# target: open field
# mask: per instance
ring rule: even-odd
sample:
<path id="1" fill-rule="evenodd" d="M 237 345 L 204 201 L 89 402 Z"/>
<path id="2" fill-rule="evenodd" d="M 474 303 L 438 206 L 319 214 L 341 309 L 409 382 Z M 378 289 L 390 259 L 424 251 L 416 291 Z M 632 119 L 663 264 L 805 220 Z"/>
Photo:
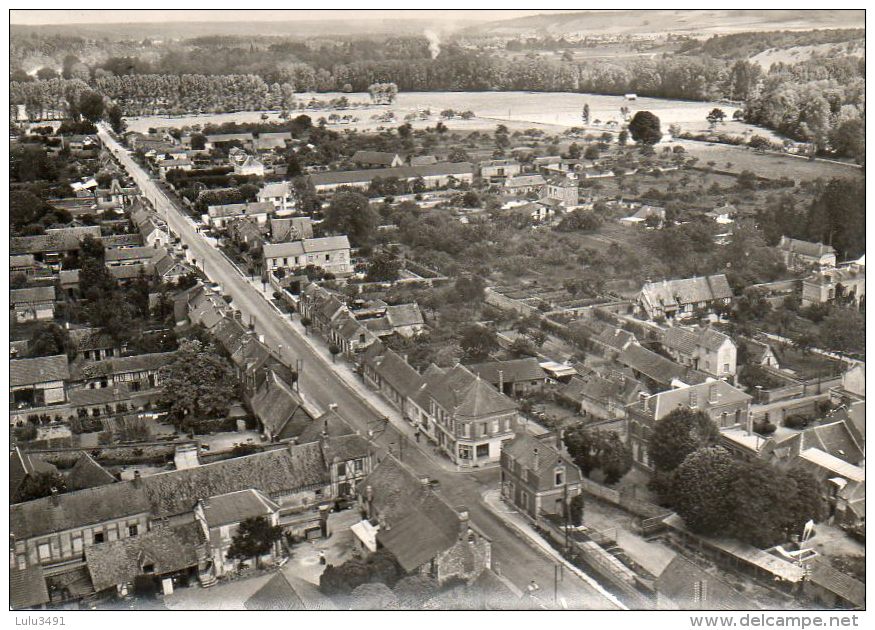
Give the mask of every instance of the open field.
<path id="1" fill-rule="evenodd" d="M 332 114 L 351 114 L 361 119 L 360 123 L 353 125 L 337 125 L 337 127 L 369 127 L 381 124 L 370 120 L 371 116 L 390 110 L 394 112 L 398 121 L 403 121 L 405 114 L 431 109 L 432 121 L 418 121 L 415 126 L 433 125 L 442 109 L 472 110 L 479 120 L 452 120 L 447 123 L 451 130 L 473 129 L 493 126 L 499 122 L 523 123 L 528 126 L 537 125 L 568 127 L 581 125 L 581 112 L 584 104 L 590 104 L 591 120 L 620 121 L 620 107 L 628 106 L 632 114 L 640 110 L 648 110 L 658 115 L 665 126 L 674 123 L 697 124 L 704 120 L 708 112 L 715 107 L 727 107 L 715 102 L 679 101 L 641 97 L 634 101 L 628 101 L 622 96 L 613 96 L 571 93 L 493 92 L 401 92 L 392 106 L 376 105 L 346 110 L 321 110 L 303 112 L 315 118 Z M 216 124 L 232 121 L 251 122 L 260 120 L 262 112 L 237 112 L 224 114 L 211 114 L 177 117 L 162 116 L 133 118 L 127 122 L 131 131 L 144 131 L 150 127 Z M 306 102 L 313 98 L 324 101 L 345 96 L 352 102 L 367 102 L 370 97 L 364 93 L 299 94 L 298 102 Z M 280 120 L 277 112 L 268 113 L 269 120 Z"/>

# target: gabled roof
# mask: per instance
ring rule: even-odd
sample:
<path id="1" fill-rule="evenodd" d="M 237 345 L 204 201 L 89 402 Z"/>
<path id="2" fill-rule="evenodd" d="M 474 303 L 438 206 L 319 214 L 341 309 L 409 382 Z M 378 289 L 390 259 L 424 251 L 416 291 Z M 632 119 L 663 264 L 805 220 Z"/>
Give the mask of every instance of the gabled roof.
<path id="1" fill-rule="evenodd" d="M 287 181 L 265 183 L 257 194 L 257 198 L 287 197 L 291 194 L 292 188 L 291 183 Z"/>
<path id="2" fill-rule="evenodd" d="M 675 326 L 666 329 L 663 341 L 664 346 L 686 355 L 691 355 L 695 353 L 697 348 L 701 347 L 713 352 L 718 350 L 726 342 L 731 340 L 728 336 L 711 328 L 698 329 Z"/>
<path id="3" fill-rule="evenodd" d="M 70 405 L 74 407 L 92 406 L 101 405 L 123 401 L 130 400 L 131 394 L 129 387 L 126 383 L 118 383 L 108 387 L 92 388 L 83 387 L 72 389 L 68 392 L 68 397 Z"/>
<path id="4" fill-rule="evenodd" d="M 114 483 L 117 481 L 115 477 L 94 460 L 87 452 L 82 452 L 79 456 L 71 470 L 67 473 L 69 489 L 74 490 L 84 489 Z"/>
<path id="5" fill-rule="evenodd" d="M 645 284 L 641 291 L 642 299 L 653 305 L 684 305 L 710 301 L 720 299 L 727 299 L 732 297 L 732 291 L 724 274 L 710 275 L 683 279 L 665 280 L 658 282 L 652 282 Z"/>
<path id="6" fill-rule="evenodd" d="M 336 410 L 331 409 L 308 424 L 297 438 L 297 443 L 302 444 L 320 441 L 323 436 L 334 437 L 353 434 L 354 432 L 352 428 L 348 423 Z"/>
<path id="7" fill-rule="evenodd" d="M 304 408 L 302 399 L 281 379 L 272 370 L 267 378 L 266 382 L 251 399 L 251 406 L 256 417 L 263 425 L 267 433 L 275 438 L 288 438 L 297 437 L 313 419 Z"/>
<path id="8" fill-rule="evenodd" d="M 327 252 L 341 250 L 349 250 L 350 246 L 347 236 L 343 235 L 299 240 L 283 243 L 268 243 L 263 246 L 263 255 L 265 258 L 299 256 L 310 253 Z"/>
<path id="9" fill-rule="evenodd" d="M 81 352 L 87 350 L 114 348 L 118 347 L 119 344 L 113 340 L 112 336 L 105 332 L 100 327 L 85 327 L 68 330 L 68 334 L 78 350 Z"/>
<path id="10" fill-rule="evenodd" d="M 809 448 L 802 451 L 799 457 L 801 461 L 805 465 L 819 469 L 832 476 L 838 476 L 859 483 L 863 483 L 865 479 L 864 469 L 859 466 L 853 465 L 818 448 Z"/>
<path id="11" fill-rule="evenodd" d="M 338 609 L 331 600 L 325 596 L 313 585 L 297 577 L 291 577 L 282 571 L 278 571 L 243 604 L 247 610 L 333 610 Z"/>
<path id="12" fill-rule="evenodd" d="M 845 461 L 853 465 L 860 465 L 865 459 L 864 451 L 845 421 L 839 421 L 807 428 L 800 433 L 800 452 L 810 448 L 817 448 L 837 458 Z"/>
<path id="13" fill-rule="evenodd" d="M 392 163 L 400 159 L 398 153 L 362 150 L 359 150 L 352 156 L 351 161 L 355 163 L 376 164 L 391 166 Z"/>
<path id="14" fill-rule="evenodd" d="M 176 355 L 174 352 L 144 354 L 127 357 L 119 357 L 106 359 L 77 366 L 75 377 L 79 379 L 147 371 L 156 371 L 173 361 Z"/>
<path id="15" fill-rule="evenodd" d="M 689 370 L 667 358 L 637 344 L 632 344 L 622 351 L 617 358 L 618 362 L 629 367 L 660 384 L 670 384 L 672 380 L 677 379 L 685 382 L 695 371 Z"/>
<path id="16" fill-rule="evenodd" d="M 704 609 L 741 610 L 757 608 L 756 604 L 718 578 L 706 572 L 679 554 L 676 554 L 657 579 L 654 586 L 659 596 L 668 598 L 681 609 Z"/>
<path id="17" fill-rule="evenodd" d="M 105 251 L 105 260 L 108 262 L 113 262 L 144 259 L 151 259 L 155 254 L 157 250 L 149 246 L 141 246 L 137 247 L 114 248 Z"/>
<path id="18" fill-rule="evenodd" d="M 418 177 L 434 177 L 473 174 L 473 165 L 468 162 L 439 162 L 441 163 L 419 166 L 407 166 L 347 171 L 332 171 L 316 173 L 309 175 L 310 182 L 315 186 L 326 185 L 338 185 L 370 182 L 379 177 L 383 179 L 394 177 L 400 179 L 414 179 Z"/>
<path id="19" fill-rule="evenodd" d="M 219 205 L 212 205 L 208 207 L 208 215 L 212 218 L 224 218 L 244 216 L 249 216 L 259 214 L 268 214 L 274 211 L 274 207 L 272 203 L 268 202 L 251 202 L 247 203 L 239 203 Z"/>
<path id="20" fill-rule="evenodd" d="M 145 574 L 144 566 L 151 565 L 152 572 L 156 575 L 163 575 L 197 566 L 199 560 L 198 549 L 203 543 L 202 531 L 198 523 L 192 522 L 174 527 L 160 527 L 126 538 L 98 545 L 90 545 L 85 548 L 85 558 L 88 570 L 96 592 L 134 581 L 136 577 Z"/>
<path id="21" fill-rule="evenodd" d="M 837 595 L 843 600 L 858 608 L 865 608 L 866 592 L 866 584 L 853 577 L 837 570 L 821 557 L 813 559 L 809 564 L 810 571 L 809 578 L 813 583 Z"/>
<path id="22" fill-rule="evenodd" d="M 393 328 L 408 326 L 424 325 L 424 320 L 421 311 L 416 303 L 411 303 L 407 304 L 402 304 L 386 307 L 386 317 Z"/>
<path id="23" fill-rule="evenodd" d="M 246 519 L 271 515 L 279 510 L 279 505 L 267 498 L 259 491 L 252 489 L 246 489 L 214 496 L 202 501 L 204 515 L 207 525 L 211 528 L 238 523 Z"/>
<path id="24" fill-rule="evenodd" d="M 33 304 L 51 302 L 55 301 L 55 290 L 54 286 L 39 286 L 30 288 L 12 289 L 9 294 L 10 303 L 14 305 L 23 304 Z"/>
<path id="25" fill-rule="evenodd" d="M 14 567 L 10 568 L 9 579 L 10 607 L 15 610 L 27 609 L 48 603 L 50 599 L 45 579 L 41 565 L 37 564 L 21 569 Z"/>
<path id="26" fill-rule="evenodd" d="M 505 180 L 504 185 L 505 188 L 540 186 L 547 184 L 545 178 L 541 175 L 519 175 L 517 176 L 509 177 Z"/>
<path id="27" fill-rule="evenodd" d="M 399 355 L 391 350 L 387 350 L 385 354 L 374 362 L 374 371 L 387 383 L 404 397 L 413 396 L 422 384 L 421 376 Z"/>
<path id="28" fill-rule="evenodd" d="M 460 518 L 458 512 L 441 497 L 428 488 L 412 470 L 389 454 L 359 486 L 359 492 L 367 497 L 367 487 L 371 488 L 373 495 L 372 506 L 378 515 L 381 525 L 377 535 L 378 542 L 391 552 L 406 571 L 413 571 L 457 543 L 460 532 Z"/>
<path id="29" fill-rule="evenodd" d="M 776 247 L 781 250 L 789 253 L 812 257 L 820 257 L 826 255 L 835 255 L 836 252 L 833 246 L 824 244 L 819 242 L 811 242 L 782 236 L 781 240 Z"/>
<path id="30" fill-rule="evenodd" d="M 580 480 L 581 476 L 579 469 L 564 449 L 560 450 L 555 443 L 555 437 L 548 434 L 545 439 L 538 439 L 527 433 L 520 432 L 511 440 L 503 443 L 502 450 L 525 470 L 530 471 L 540 475 L 546 472 L 551 474 L 557 464 L 562 464 L 570 474 L 568 480 L 570 482 Z"/>
<path id="31" fill-rule="evenodd" d="M 64 381 L 70 379 L 70 374 L 66 355 L 57 355 L 53 356 L 13 360 L 9 362 L 10 369 L 9 373 L 10 387 L 20 387 L 53 381 Z"/>
<path id="32" fill-rule="evenodd" d="M 10 490 L 10 503 L 16 500 L 18 491 L 27 476 L 37 474 L 54 474 L 58 472 L 57 468 L 54 465 L 42 460 L 38 457 L 22 451 L 17 447 L 10 452 L 9 474 Z"/>
<path id="33" fill-rule="evenodd" d="M 19 255 L 10 255 L 9 260 L 9 265 L 11 269 L 26 267 L 30 267 L 34 265 L 35 260 L 33 254 L 23 254 Z"/>
<path id="34" fill-rule="evenodd" d="M 724 381 L 711 380 L 707 382 L 661 392 L 651 397 L 649 408 L 653 410 L 653 416 L 657 421 L 680 406 L 693 407 L 693 401 L 696 408 L 706 412 L 713 407 L 720 407 L 731 404 L 746 403 L 752 402 L 752 397 L 741 390 Z"/>
<path id="35" fill-rule="evenodd" d="M 546 374 L 539 364 L 538 360 L 533 357 L 502 361 L 496 361 L 469 365 L 468 370 L 493 384 L 497 384 L 501 381 L 508 383 L 527 381 L 546 380 Z"/>

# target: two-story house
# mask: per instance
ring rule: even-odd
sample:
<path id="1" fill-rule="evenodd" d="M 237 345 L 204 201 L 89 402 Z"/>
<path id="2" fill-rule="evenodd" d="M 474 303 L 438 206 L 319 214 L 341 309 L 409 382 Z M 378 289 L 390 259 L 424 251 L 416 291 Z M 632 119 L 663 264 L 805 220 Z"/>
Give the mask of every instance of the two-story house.
<path id="1" fill-rule="evenodd" d="M 832 246 L 819 243 L 810 242 L 783 236 L 776 247 L 781 254 L 788 269 L 798 271 L 802 271 L 810 269 L 821 269 L 832 268 L 836 266 L 836 251 Z"/>
<path id="2" fill-rule="evenodd" d="M 9 365 L 9 382 L 11 410 L 10 420 L 14 422 L 22 413 L 26 415 L 28 411 L 62 405 L 66 402 L 65 382 L 71 378 L 66 354 L 53 356 L 10 360 Z"/>
<path id="3" fill-rule="evenodd" d="M 730 337 L 711 328 L 687 328 L 677 326 L 666 329 L 662 343 L 664 348 L 679 364 L 691 367 L 716 378 L 726 378 L 733 379 L 736 373 L 736 367 L 737 347 Z"/>
<path id="4" fill-rule="evenodd" d="M 263 249 L 264 269 L 272 271 L 282 269 L 289 271 L 313 266 L 335 274 L 350 274 L 353 270 L 352 262 L 350 256 L 350 245 L 346 235 L 307 239 L 283 243 L 269 243 L 264 245 Z"/>
<path id="5" fill-rule="evenodd" d="M 513 437 L 518 419 L 517 404 L 486 381 L 460 364 L 431 381 L 426 389 L 429 399 L 429 415 L 433 422 L 438 446 L 456 464 L 466 467 L 475 467 L 500 460 L 502 442 Z"/>
<path id="6" fill-rule="evenodd" d="M 521 165 L 518 161 L 511 159 L 498 159 L 483 161 L 479 163 L 480 176 L 484 181 L 491 182 L 504 180 L 505 178 L 517 176 L 521 173 Z"/>
<path id="7" fill-rule="evenodd" d="M 582 474 L 562 445 L 561 436 L 550 434 L 536 438 L 526 433 L 521 433 L 503 444 L 501 455 L 501 482 L 502 496 L 527 516 L 536 521 L 543 515 L 566 516 L 571 499 L 580 493 Z"/>
<path id="8" fill-rule="evenodd" d="M 638 308 L 651 320 L 661 318 L 670 319 L 674 318 L 681 319 L 691 317 L 698 311 L 710 312 L 716 306 L 729 304 L 733 295 L 727 279 L 723 273 L 710 276 L 704 276 L 682 279 L 664 280 L 660 282 L 649 282 L 644 285 L 638 297 Z"/>
<path id="9" fill-rule="evenodd" d="M 627 412 L 628 442 L 632 450 L 634 464 L 649 470 L 652 468 L 649 452 L 651 436 L 655 423 L 677 409 L 685 408 L 706 414 L 714 423 L 718 429 L 733 427 L 749 427 L 750 417 L 751 396 L 723 381 L 713 381 L 687 386 L 662 392 L 642 399 L 629 406 Z"/>
<path id="10" fill-rule="evenodd" d="M 55 287 L 50 285 L 16 289 L 9 291 L 10 309 L 13 321 L 17 322 L 38 321 L 51 321 L 54 317 L 55 293 Z"/>
<path id="11" fill-rule="evenodd" d="M 295 208 L 295 198 L 293 188 L 290 182 L 286 181 L 265 183 L 255 196 L 258 203 L 270 203 L 274 206 L 275 210 L 290 210 Z"/>

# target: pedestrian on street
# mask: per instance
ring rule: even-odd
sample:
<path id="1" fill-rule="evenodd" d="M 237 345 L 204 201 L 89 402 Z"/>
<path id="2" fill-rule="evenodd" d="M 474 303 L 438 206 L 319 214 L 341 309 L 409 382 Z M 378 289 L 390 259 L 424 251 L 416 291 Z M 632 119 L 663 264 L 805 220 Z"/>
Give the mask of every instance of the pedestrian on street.
<path id="1" fill-rule="evenodd" d="M 415 430 L 414 436 L 417 443 L 421 442 L 420 441 L 420 430 L 418 426 L 417 427 Z"/>
<path id="2" fill-rule="evenodd" d="M 325 552 L 321 550 L 319 552 L 319 561 L 320 565 L 325 565 L 326 563 Z"/>

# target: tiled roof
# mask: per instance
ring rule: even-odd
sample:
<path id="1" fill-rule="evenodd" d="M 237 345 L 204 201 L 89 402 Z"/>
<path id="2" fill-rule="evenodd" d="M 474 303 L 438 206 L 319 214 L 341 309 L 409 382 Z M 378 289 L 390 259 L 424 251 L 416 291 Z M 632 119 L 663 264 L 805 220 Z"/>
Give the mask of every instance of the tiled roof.
<path id="1" fill-rule="evenodd" d="M 55 290 L 54 286 L 39 286 L 30 288 L 12 289 L 9 294 L 10 303 L 14 305 L 19 304 L 32 304 L 50 302 L 55 301 Z"/>
<path id="2" fill-rule="evenodd" d="M 661 392 L 648 399 L 649 407 L 653 412 L 653 417 L 658 420 L 680 406 L 692 407 L 694 400 L 696 408 L 705 412 L 714 407 L 720 407 L 748 402 L 752 400 L 751 396 L 724 381 L 711 381 Z"/>
<path id="3" fill-rule="evenodd" d="M 810 563 L 810 580 L 815 584 L 837 595 L 854 606 L 860 608 L 865 608 L 866 592 L 866 584 L 853 577 L 835 569 L 824 558 L 815 558 Z"/>
<path id="4" fill-rule="evenodd" d="M 126 516 L 132 516 L 149 512 L 150 506 L 146 495 L 135 487 L 133 482 L 120 482 L 57 495 L 16 504 L 10 506 L 10 529 L 17 539 L 23 540 L 47 534 L 96 524 Z M 57 505 L 53 505 L 53 501 L 57 501 Z"/>
<path id="5" fill-rule="evenodd" d="M 69 330 L 68 332 L 77 349 L 81 352 L 87 350 L 114 348 L 118 345 L 108 333 L 97 327 L 85 327 Z"/>
<path id="6" fill-rule="evenodd" d="M 732 291 L 724 274 L 678 279 L 647 283 L 642 289 L 642 298 L 653 305 L 684 305 L 693 304 L 732 297 Z"/>
<path id="7" fill-rule="evenodd" d="M 398 154 L 389 152 L 370 151 L 364 150 L 359 150 L 352 156 L 351 161 L 355 163 L 378 164 L 389 166 L 396 160 L 399 158 Z"/>
<path id="8" fill-rule="evenodd" d="M 134 581 L 136 577 L 145 574 L 144 567 L 151 564 L 154 575 L 162 575 L 198 566 L 198 547 L 204 543 L 199 523 L 192 522 L 174 527 L 159 527 L 134 536 L 98 545 L 92 545 L 85 548 L 85 558 L 88 570 L 96 592 Z"/>
<path id="9" fill-rule="evenodd" d="M 539 364 L 537 359 L 533 357 L 503 361 L 498 361 L 469 365 L 468 370 L 493 384 L 497 384 L 501 380 L 506 383 L 512 383 L 522 381 L 546 380 L 546 374 Z"/>
<path id="10" fill-rule="evenodd" d="M 278 511 L 280 507 L 255 489 L 246 489 L 222 494 L 203 500 L 203 508 L 205 520 L 210 528 L 238 523 L 248 518 L 267 516 Z"/>
<path id="11" fill-rule="evenodd" d="M 546 472 L 552 472 L 558 463 L 564 464 L 569 475 L 568 482 L 580 481 L 580 473 L 573 461 L 563 450 L 559 450 L 554 443 L 555 437 L 542 440 L 534 437 L 527 433 L 518 433 L 513 439 L 503 444 L 502 450 L 525 470 L 530 470 L 540 475 Z"/>
<path id="12" fill-rule="evenodd" d="M 94 460 L 88 453 L 82 452 L 71 470 L 67 473 L 68 483 L 68 488 L 72 490 L 77 490 L 95 487 L 113 483 L 117 481 L 115 477 Z"/>
<path id="13" fill-rule="evenodd" d="M 59 280 L 62 287 L 66 285 L 77 285 L 79 281 L 79 274 L 80 270 L 77 269 L 73 270 L 61 270 L 59 273 Z"/>
<path id="14" fill-rule="evenodd" d="M 546 185 L 546 181 L 542 175 L 518 175 L 520 176 L 509 177 L 505 180 L 504 187 L 508 188 L 538 186 Z"/>
<path id="15" fill-rule="evenodd" d="M 263 246 L 263 254 L 264 258 L 298 256 L 308 253 L 312 253 L 327 252 L 339 250 L 348 250 L 350 246 L 347 236 L 344 235 L 340 236 L 335 236 L 300 240 L 283 243 L 268 243 Z"/>
<path id="16" fill-rule="evenodd" d="M 66 355 L 56 355 L 54 356 L 13 360 L 9 362 L 10 370 L 10 387 L 20 387 L 52 381 L 64 381 L 70 378 L 70 374 Z"/>
<path id="17" fill-rule="evenodd" d="M 319 441 L 324 434 L 331 437 L 354 434 L 353 430 L 346 420 L 335 410 L 329 410 L 308 424 L 297 438 L 297 443 L 302 444 Z"/>
<path id="18" fill-rule="evenodd" d="M 15 567 L 10 568 L 9 579 L 10 607 L 14 610 L 20 610 L 40 606 L 50 601 L 47 587 L 41 564 L 37 564 L 23 569 Z"/>
<path id="19" fill-rule="evenodd" d="M 311 217 L 289 217 L 287 218 L 271 218 L 270 225 L 271 238 L 276 242 L 283 242 L 313 238 L 313 229 Z"/>
<path id="20" fill-rule="evenodd" d="M 11 269 L 34 266 L 34 256 L 31 254 L 23 254 L 21 255 L 11 255 L 9 258 L 9 265 Z"/>
<path id="21" fill-rule="evenodd" d="M 126 383 L 118 383 L 111 386 L 99 388 L 92 388 L 82 387 L 69 390 L 68 394 L 68 398 L 70 405 L 75 407 L 101 405 L 129 400 L 131 397 L 130 389 Z"/>
<path id="22" fill-rule="evenodd" d="M 288 576 L 284 571 L 278 571 L 243 604 L 247 610 L 336 610 L 336 606 L 329 598 L 320 593 L 317 587 L 299 578 Z"/>
<path id="23" fill-rule="evenodd" d="M 864 451 L 844 420 L 807 428 L 800 433 L 800 452 L 810 448 L 817 448 L 837 458 L 854 465 L 860 465 L 865 459 Z"/>
<path id="24" fill-rule="evenodd" d="M 389 349 L 381 358 L 374 362 L 374 370 L 386 382 L 403 396 L 411 396 L 418 390 L 422 383 L 420 375 L 398 354 Z"/>
<path id="25" fill-rule="evenodd" d="M 648 349 L 636 344 L 632 344 L 622 351 L 617 358 L 618 362 L 629 367 L 661 384 L 670 384 L 672 380 L 677 379 L 683 381 L 689 376 L 690 370 Z"/>
<path id="26" fill-rule="evenodd" d="M 10 253 L 20 254 L 25 253 L 34 253 L 70 251 L 78 249 L 82 240 L 89 235 L 97 239 L 101 239 L 101 231 L 99 226 L 85 226 L 83 227 L 76 227 L 53 229 L 47 229 L 43 235 L 16 237 L 10 238 Z"/>
<path id="27" fill-rule="evenodd" d="M 373 492 L 372 504 L 382 523 L 376 539 L 392 553 L 406 571 L 412 571 L 451 547 L 457 542 L 460 532 L 460 521 L 458 513 L 438 495 L 424 485 L 415 473 L 392 456 L 387 456 L 359 486 L 360 492 L 366 496 L 366 488 L 370 487 Z"/>
<path id="28" fill-rule="evenodd" d="M 212 330 L 212 335 L 225 350 L 231 355 L 236 352 L 243 340 L 249 336 L 247 331 L 239 321 L 233 317 L 225 316 L 220 321 Z"/>
<path id="29" fill-rule="evenodd" d="M 383 179 L 394 177 L 401 179 L 414 179 L 418 177 L 429 177 L 473 174 L 473 165 L 468 162 L 453 163 L 449 162 L 441 162 L 436 164 L 417 166 L 403 166 L 399 167 L 346 171 L 332 171 L 312 174 L 308 177 L 314 186 L 340 184 L 367 183 L 379 177 Z"/>
<path id="30" fill-rule="evenodd" d="M 109 249 L 121 247 L 137 247 L 142 246 L 142 240 L 140 234 L 119 234 L 102 237 L 102 242 L 105 248 Z"/>
<path id="31" fill-rule="evenodd" d="M 242 203 L 208 206 L 208 215 L 213 218 L 222 218 L 253 215 L 255 214 L 270 213 L 274 211 L 274 205 L 269 202 L 252 202 L 248 203 Z"/>
<path id="32" fill-rule="evenodd" d="M 370 446 L 367 440 L 357 433 L 347 433 L 349 434 L 332 436 L 322 442 L 323 456 L 328 464 L 333 463 L 365 458 L 370 454 Z"/>
<path id="33" fill-rule="evenodd" d="M 853 465 L 818 448 L 807 448 L 800 453 L 799 460 L 806 468 L 815 468 L 824 471 L 831 476 L 839 476 L 854 482 L 861 483 L 865 482 L 865 476 L 864 469 L 859 466 Z"/>
<path id="34" fill-rule="evenodd" d="M 417 304 L 413 303 L 390 306 L 386 306 L 386 316 L 393 328 L 420 325 L 424 324 L 424 320 L 421 312 Z"/>
<path id="35" fill-rule="evenodd" d="M 265 183 L 257 194 L 257 197 L 262 198 L 285 197 L 289 195 L 292 189 L 290 182 L 286 181 L 279 182 Z"/>
<path id="36" fill-rule="evenodd" d="M 173 361 L 176 352 L 165 352 L 144 354 L 127 357 L 117 357 L 89 363 L 77 366 L 75 377 L 79 379 L 95 378 L 101 376 L 119 375 L 128 373 L 158 370 Z"/>
<path id="37" fill-rule="evenodd" d="M 268 376 L 265 384 L 253 396 L 250 404 L 256 417 L 262 424 L 267 432 L 274 437 L 290 438 L 297 437 L 313 419 L 303 407 L 303 400 L 281 379 L 272 371 Z"/>
<path id="38" fill-rule="evenodd" d="M 741 610 L 758 608 L 754 602 L 735 590 L 731 586 L 700 568 L 678 553 L 656 580 L 655 587 L 660 596 L 667 598 L 682 609 L 700 609 Z"/>
<path id="39" fill-rule="evenodd" d="M 811 257 L 820 257 L 826 255 L 833 255 L 836 253 L 834 247 L 818 242 L 810 242 L 791 238 L 784 236 L 777 246 L 778 249 L 789 253 L 798 254 Z"/>
<path id="40" fill-rule="evenodd" d="M 206 136 L 207 141 L 211 143 L 228 142 L 237 140 L 244 141 L 249 141 L 253 139 L 253 133 L 229 133 L 227 134 L 214 134 Z"/>

